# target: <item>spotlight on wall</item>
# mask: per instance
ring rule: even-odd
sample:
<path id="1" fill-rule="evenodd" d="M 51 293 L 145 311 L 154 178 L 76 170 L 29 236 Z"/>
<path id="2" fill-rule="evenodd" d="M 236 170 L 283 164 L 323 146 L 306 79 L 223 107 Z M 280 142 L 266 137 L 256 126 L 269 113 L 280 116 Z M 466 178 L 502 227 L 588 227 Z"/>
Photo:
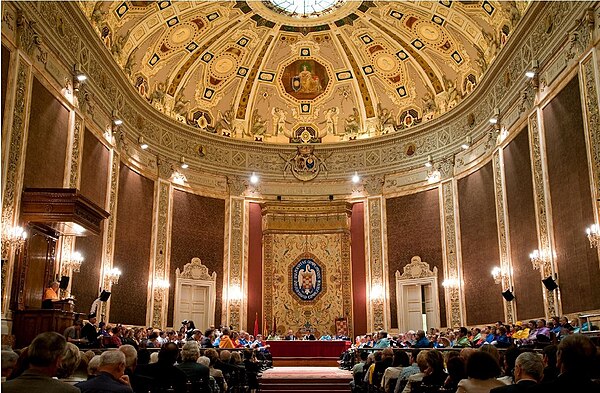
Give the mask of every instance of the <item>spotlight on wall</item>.
<path id="1" fill-rule="evenodd" d="M 113 125 L 117 126 L 121 126 L 123 123 L 123 121 L 118 114 L 118 112 L 117 110 L 113 110 L 112 115 L 112 121 Z"/>
<path id="2" fill-rule="evenodd" d="M 142 136 L 141 135 L 138 139 L 138 142 L 141 149 L 144 150 L 148 149 L 149 145 L 147 144 Z"/>
<path id="3" fill-rule="evenodd" d="M 466 136 L 465 141 L 461 146 L 462 149 L 465 150 L 469 149 L 471 147 L 472 143 L 472 137 L 470 136 Z"/>
<path id="4" fill-rule="evenodd" d="M 183 169 L 187 169 L 189 166 L 186 162 L 184 157 L 182 156 L 180 159 L 180 167 Z"/>
<path id="5" fill-rule="evenodd" d="M 259 181 L 259 176 L 254 173 L 254 171 L 250 177 L 250 183 L 253 184 L 257 184 Z"/>
<path id="6" fill-rule="evenodd" d="M 73 69 L 73 90 L 75 91 L 79 91 L 82 82 L 83 82 L 87 80 L 87 75 L 80 70 L 79 64 L 75 63 Z"/>
<path id="7" fill-rule="evenodd" d="M 538 60 L 532 60 L 530 67 L 527 70 L 525 74 L 527 78 L 531 80 L 532 87 L 537 90 L 539 86 L 539 71 L 538 73 L 539 64 Z"/>
<path id="8" fill-rule="evenodd" d="M 429 155 L 427 156 L 427 160 L 425 164 L 424 165 L 429 168 L 433 166 L 433 162 L 432 157 L 433 156 Z"/>
<path id="9" fill-rule="evenodd" d="M 352 177 L 352 181 L 355 185 L 356 184 L 360 182 L 360 177 L 356 171 Z"/>
<path id="10" fill-rule="evenodd" d="M 445 288 L 458 288 L 459 284 L 459 283 L 458 279 L 454 278 L 447 278 L 442 282 L 442 286 Z"/>
<path id="11" fill-rule="evenodd" d="M 499 122 L 500 115 L 500 111 L 497 107 L 496 109 L 495 107 L 493 115 L 489 120 L 490 123 L 495 125 L 496 124 Z"/>

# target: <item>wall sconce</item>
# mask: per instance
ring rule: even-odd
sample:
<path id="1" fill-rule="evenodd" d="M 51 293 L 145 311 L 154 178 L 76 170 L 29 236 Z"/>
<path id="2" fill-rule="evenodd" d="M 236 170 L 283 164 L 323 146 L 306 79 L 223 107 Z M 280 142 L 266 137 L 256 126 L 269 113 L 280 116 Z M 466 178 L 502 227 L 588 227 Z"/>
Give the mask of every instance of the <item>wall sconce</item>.
<path id="1" fill-rule="evenodd" d="M 172 175 L 171 178 L 172 182 L 176 184 L 183 185 L 187 182 L 187 177 L 179 171 L 175 170 Z"/>
<path id="2" fill-rule="evenodd" d="M 439 182 L 441 178 L 441 174 L 439 170 L 438 171 L 437 169 L 430 172 L 427 177 L 427 182 L 430 184 L 434 183 Z"/>
<path id="3" fill-rule="evenodd" d="M 256 176 L 256 172 L 255 174 L 254 171 L 250 177 L 250 183 L 253 184 L 257 184 L 259 182 L 259 178 L 257 174 Z"/>
<path id="4" fill-rule="evenodd" d="M 430 168 L 433 166 L 433 162 L 432 157 L 433 156 L 429 155 L 427 156 L 427 160 L 425 164 L 424 163 L 425 167 Z"/>
<path id="5" fill-rule="evenodd" d="M 442 282 L 442 286 L 445 288 L 458 288 L 459 284 L 459 281 L 455 278 L 447 278 Z"/>
<path id="6" fill-rule="evenodd" d="M 106 285 L 109 287 L 115 284 L 117 284 L 122 273 L 120 269 L 115 267 L 114 267 L 105 273 L 104 278 Z"/>
<path id="7" fill-rule="evenodd" d="M 147 144 L 142 136 L 141 135 L 138 139 L 138 143 L 141 149 L 144 150 L 148 149 L 149 145 Z"/>
<path id="8" fill-rule="evenodd" d="M 112 115 L 112 121 L 114 126 L 120 126 L 123 124 L 123 120 L 119 117 L 117 110 L 113 110 Z"/>
<path id="9" fill-rule="evenodd" d="M 182 169 L 186 169 L 190 166 L 185 162 L 185 158 L 182 156 L 180 159 L 180 166 Z"/>
<path id="10" fill-rule="evenodd" d="M 498 124 L 500 120 L 500 112 L 499 108 L 494 108 L 494 112 L 492 117 L 489 120 L 490 123 L 494 125 Z"/>
<path id="11" fill-rule="evenodd" d="M 589 241 L 590 243 L 590 248 L 596 247 L 596 248 L 600 247 L 600 228 L 598 224 L 593 224 L 588 228 L 586 229 L 586 233 Z"/>
<path id="12" fill-rule="evenodd" d="M 63 262 L 63 271 L 67 271 L 67 273 L 70 269 L 72 272 L 80 272 L 80 268 L 84 259 L 84 258 L 81 253 L 76 251 L 71 254 L 69 259 Z"/>
<path id="13" fill-rule="evenodd" d="M 465 142 L 461 145 L 461 148 L 464 150 L 466 150 L 470 148 L 472 144 L 472 137 L 470 136 L 466 136 Z"/>
<path id="14" fill-rule="evenodd" d="M 382 303 L 384 299 L 384 293 L 383 288 L 380 284 L 376 284 L 371 287 L 370 296 L 371 301 L 375 303 Z"/>
<path id="15" fill-rule="evenodd" d="M 356 184 L 360 182 L 360 177 L 356 171 L 352 177 L 352 183 Z"/>
<path id="16" fill-rule="evenodd" d="M 10 248 L 12 248 L 20 250 L 24 244 L 26 240 L 28 235 L 24 228 L 20 226 L 11 227 L 9 226 L 5 226 L 2 232 L 2 246 L 3 250 L 7 250 Z"/>
<path id="17" fill-rule="evenodd" d="M 532 60 L 531 64 L 529 68 L 525 73 L 526 77 L 530 79 L 531 85 L 536 91 L 539 87 L 539 71 L 538 73 L 539 64 L 538 60 Z"/>
<path id="18" fill-rule="evenodd" d="M 228 293 L 228 297 L 229 303 L 238 305 L 241 303 L 243 296 L 242 292 L 239 286 L 237 285 L 233 285 L 229 287 Z"/>
<path id="19" fill-rule="evenodd" d="M 81 84 L 83 82 L 87 80 L 87 75 L 80 70 L 79 64 L 75 63 L 73 69 L 73 90 L 76 92 L 80 90 Z"/>
<path id="20" fill-rule="evenodd" d="M 492 269 L 491 273 L 494 280 L 497 285 L 501 284 L 503 279 L 507 277 L 507 274 L 499 267 L 497 266 Z"/>
<path id="21" fill-rule="evenodd" d="M 551 260 L 552 256 L 557 257 L 555 253 L 552 254 L 549 250 L 538 250 L 536 249 L 529 255 L 532 265 L 535 270 L 540 270 L 540 268 L 544 268 L 550 265 Z"/>
<path id="22" fill-rule="evenodd" d="M 168 280 L 166 279 L 154 279 L 153 284 L 155 289 L 159 289 L 161 290 L 168 289 L 170 286 L 170 284 Z"/>

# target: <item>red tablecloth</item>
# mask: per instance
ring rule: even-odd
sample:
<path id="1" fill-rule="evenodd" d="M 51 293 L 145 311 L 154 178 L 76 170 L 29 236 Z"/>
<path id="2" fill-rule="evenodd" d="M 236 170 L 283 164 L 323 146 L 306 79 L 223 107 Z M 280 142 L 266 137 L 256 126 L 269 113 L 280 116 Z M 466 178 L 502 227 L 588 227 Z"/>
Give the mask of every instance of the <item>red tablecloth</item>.
<path id="1" fill-rule="evenodd" d="M 270 347 L 270 351 L 273 357 L 281 357 L 298 358 L 300 357 L 337 358 L 352 345 L 349 341 L 306 341 L 302 340 L 294 341 L 275 340 L 266 342 Z"/>

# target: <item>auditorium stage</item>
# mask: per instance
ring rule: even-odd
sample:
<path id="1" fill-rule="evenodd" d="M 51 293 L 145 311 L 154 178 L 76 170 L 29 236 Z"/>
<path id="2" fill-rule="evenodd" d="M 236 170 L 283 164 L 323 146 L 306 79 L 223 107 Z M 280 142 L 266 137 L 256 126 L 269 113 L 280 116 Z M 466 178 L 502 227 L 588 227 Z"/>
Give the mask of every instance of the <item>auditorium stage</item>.
<path id="1" fill-rule="evenodd" d="M 350 342 L 344 341 L 286 341 L 275 340 L 266 342 L 270 347 L 269 349 L 273 358 L 273 365 L 277 367 L 282 366 L 293 366 L 297 367 L 308 366 L 328 366 L 333 367 L 338 366 L 339 356 L 351 346 Z"/>

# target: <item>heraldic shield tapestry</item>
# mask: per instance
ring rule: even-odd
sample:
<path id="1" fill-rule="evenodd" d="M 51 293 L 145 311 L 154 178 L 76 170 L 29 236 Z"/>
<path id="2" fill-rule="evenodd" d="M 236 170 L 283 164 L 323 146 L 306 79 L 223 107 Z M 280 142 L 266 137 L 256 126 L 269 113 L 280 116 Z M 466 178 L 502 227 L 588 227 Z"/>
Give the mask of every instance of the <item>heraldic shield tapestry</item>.
<path id="1" fill-rule="evenodd" d="M 263 304 L 265 318 L 271 323 L 275 318 L 278 333 L 284 334 L 288 329 L 301 333 L 303 328 L 309 324 L 316 334 L 335 334 L 335 319 L 341 317 L 347 317 L 351 322 L 352 316 L 352 298 L 350 266 L 350 239 L 348 233 L 312 234 L 296 234 L 274 233 L 264 235 L 264 281 Z"/>

